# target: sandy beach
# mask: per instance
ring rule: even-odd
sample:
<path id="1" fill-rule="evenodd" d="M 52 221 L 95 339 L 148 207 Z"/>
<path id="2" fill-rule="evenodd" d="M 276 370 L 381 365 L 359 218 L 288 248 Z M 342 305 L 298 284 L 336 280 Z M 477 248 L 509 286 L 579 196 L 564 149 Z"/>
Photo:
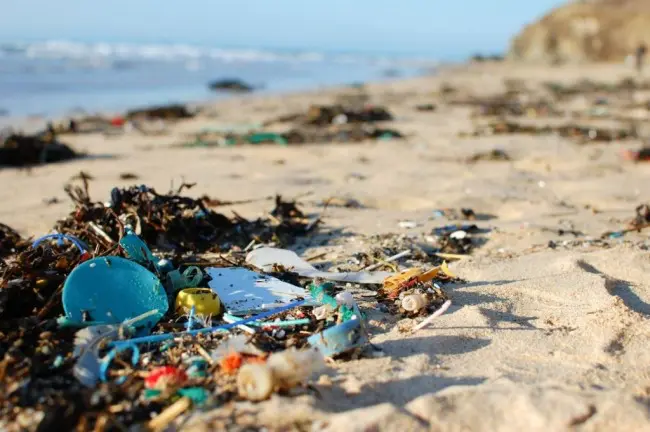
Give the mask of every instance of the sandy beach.
<path id="1" fill-rule="evenodd" d="M 0 220 L 27 237 L 44 234 L 73 208 L 62 187 L 81 170 L 91 175 L 90 191 L 94 199 L 108 199 L 112 187 L 145 184 L 164 191 L 185 181 L 197 184 L 186 194 L 230 201 L 257 199 L 250 203 L 218 208 L 252 218 L 268 210 L 275 194 L 297 199 L 304 211 L 324 218 L 318 235 L 299 242 L 293 249 L 304 257 L 322 255 L 317 262 L 338 264 L 382 241 L 380 235 L 425 241 L 434 228 L 458 221 L 434 216 L 435 210 L 470 208 L 479 216 L 473 223 L 485 231 L 469 257 L 449 263 L 452 271 L 465 281 L 443 287 L 453 302 L 449 310 L 428 327 L 413 333 L 403 330 L 412 323 L 381 311 L 372 295 L 362 289 L 354 294 L 369 316 L 373 344 L 384 353 L 330 364 L 327 372 L 312 382 L 317 391 L 294 397 L 276 395 L 262 403 L 237 402 L 181 418 L 176 426 L 185 430 L 208 430 L 226 425 L 236 416 L 240 425 L 266 426 L 270 430 L 431 431 L 481 431 L 648 430 L 650 426 L 650 282 L 650 244 L 645 231 L 630 232 L 616 239 L 602 234 L 626 228 L 638 205 L 650 202 L 650 165 L 622 160 L 620 150 L 641 148 L 641 139 L 584 144 L 552 134 L 511 134 L 475 137 L 465 135 L 488 120 L 472 116 L 473 108 L 449 103 L 455 98 L 503 93 L 505 80 L 521 80 L 532 93 L 548 80 L 569 84 L 585 79 L 616 84 L 633 73 L 622 65 L 548 67 L 504 62 L 450 66 L 431 76 L 366 84 L 362 89 L 342 88 L 282 95 L 245 95 L 214 104 L 198 117 L 168 125 L 169 134 L 147 137 L 135 131 L 108 137 L 98 133 L 60 136 L 62 141 L 94 157 L 24 169 L 0 169 Z M 343 95 L 364 91 L 370 103 L 386 107 L 396 118 L 384 125 L 402 132 L 407 138 L 361 142 L 294 145 L 250 145 L 216 148 L 179 148 L 201 128 L 255 123 L 308 109 L 311 104 L 331 104 Z M 612 96 L 607 109 L 639 119 L 642 131 L 650 112 L 644 109 L 619 108 Z M 322 203 L 331 197 L 355 199 L 364 208 L 322 207 Z M 497 149 L 506 152 L 511 160 L 483 160 L 467 163 L 472 156 Z M 572 121 L 582 124 L 599 124 L 609 120 L 578 120 L 529 117 L 531 125 Z M 586 111 L 592 102 L 578 96 L 560 104 L 569 111 Z M 650 91 L 636 91 L 631 102 L 647 101 Z M 435 104 L 433 112 L 416 111 L 419 104 Z M 441 95 L 441 87 L 455 87 L 455 95 Z M 120 180 L 123 173 L 137 174 L 137 180 Z M 282 130 L 283 125 L 272 125 L 267 130 Z"/>

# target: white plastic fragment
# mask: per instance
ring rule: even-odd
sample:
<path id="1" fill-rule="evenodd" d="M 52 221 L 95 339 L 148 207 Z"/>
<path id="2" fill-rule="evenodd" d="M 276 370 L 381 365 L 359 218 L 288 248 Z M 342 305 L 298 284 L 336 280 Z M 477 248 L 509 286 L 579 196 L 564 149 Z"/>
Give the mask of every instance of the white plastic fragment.
<path id="1" fill-rule="evenodd" d="M 442 306 L 431 315 L 411 330 L 414 332 L 423 328 L 430 324 L 434 319 L 442 315 L 449 308 L 451 304 L 451 300 L 447 300 Z"/>
<path id="2" fill-rule="evenodd" d="M 410 312 L 415 312 L 423 308 L 428 304 L 427 299 L 423 294 L 416 293 L 416 294 L 407 295 L 402 299 L 401 304 L 402 308 Z"/>
<path id="3" fill-rule="evenodd" d="M 405 229 L 413 229 L 417 227 L 418 225 L 416 221 L 408 220 L 403 220 L 405 221 L 400 221 L 398 224 L 399 227 Z"/>
<path id="4" fill-rule="evenodd" d="M 261 364 L 245 364 L 239 370 L 237 378 L 237 388 L 240 396 L 248 400 L 255 401 L 259 401 L 267 399 L 273 391 L 275 385 L 272 371 L 267 365 Z"/>
<path id="5" fill-rule="evenodd" d="M 265 364 L 245 364 L 239 370 L 237 378 L 237 386 L 239 395 L 247 400 L 258 401 L 266 399 L 277 389 L 289 389 L 308 380 L 311 375 L 324 369 L 325 365 L 324 358 L 317 349 L 310 349 L 299 351 L 293 348 L 281 352 L 272 354 Z"/>
<path id="6" fill-rule="evenodd" d="M 312 314 L 316 317 L 317 320 L 324 320 L 328 318 L 334 311 L 334 310 L 331 305 L 327 304 L 318 307 L 316 307 L 312 310 Z"/>
<path id="7" fill-rule="evenodd" d="M 343 291 L 337 294 L 336 293 L 335 299 L 339 305 L 353 306 L 355 302 L 355 301 L 351 293 L 347 291 Z"/>
<path id="8" fill-rule="evenodd" d="M 279 280 L 273 277 L 260 274 L 244 268 L 206 268 L 206 273 L 212 278 L 208 286 L 218 295 L 220 300 L 230 312 L 244 312 L 276 307 L 280 304 L 286 304 L 300 297 L 309 299 L 310 295 L 305 289 Z"/>
<path id="9" fill-rule="evenodd" d="M 263 247 L 252 251 L 246 256 L 246 261 L 261 270 L 266 271 L 272 271 L 274 265 L 281 265 L 303 277 L 310 278 L 319 278 L 331 281 L 347 282 L 363 284 L 381 284 L 385 278 L 394 274 L 390 272 L 347 272 L 337 273 L 318 270 L 309 263 L 298 256 L 295 252 L 283 249 Z"/>
<path id="10" fill-rule="evenodd" d="M 450 238 L 460 240 L 465 239 L 467 236 L 468 235 L 466 231 L 460 230 L 458 230 L 450 234 Z"/>

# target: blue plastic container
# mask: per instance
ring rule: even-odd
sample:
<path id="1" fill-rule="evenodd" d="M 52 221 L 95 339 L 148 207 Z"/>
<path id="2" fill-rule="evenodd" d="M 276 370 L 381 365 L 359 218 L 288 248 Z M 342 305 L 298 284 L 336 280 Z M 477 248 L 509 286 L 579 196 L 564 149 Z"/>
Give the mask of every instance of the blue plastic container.
<path id="1" fill-rule="evenodd" d="M 80 322 L 84 321 L 83 315 L 87 314 L 86 319 L 108 323 L 119 323 L 152 310 L 158 310 L 158 313 L 137 324 L 149 329 L 153 327 L 168 310 L 168 302 L 165 290 L 157 276 L 139 264 L 120 257 L 111 256 L 92 259 L 81 264 L 74 269 L 67 278 L 64 285 L 62 296 L 63 305 L 67 318 L 72 321 Z"/>

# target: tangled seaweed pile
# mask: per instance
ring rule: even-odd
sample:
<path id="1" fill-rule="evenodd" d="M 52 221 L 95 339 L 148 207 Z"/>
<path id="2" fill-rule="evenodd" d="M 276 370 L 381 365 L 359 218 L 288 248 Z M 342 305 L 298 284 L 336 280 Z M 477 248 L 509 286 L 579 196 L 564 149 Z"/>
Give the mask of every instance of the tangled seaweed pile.
<path id="1" fill-rule="evenodd" d="M 82 262 L 94 256 L 124 256 L 124 250 L 117 244 L 127 224 L 138 231 L 157 253 L 170 253 L 174 256 L 204 252 L 226 250 L 234 246 L 242 247 L 254 240 L 285 244 L 306 233 L 317 224 L 309 222 L 294 202 L 286 202 L 276 197 L 276 207 L 268 218 L 249 221 L 237 215 L 233 220 L 209 209 L 206 204 L 207 198 L 195 199 L 179 195 L 183 187 L 175 193 L 160 194 L 150 187 L 143 186 L 112 190 L 110 203 L 93 202 L 89 197 L 87 180 L 82 186 L 69 186 L 65 189 L 77 207 L 70 215 L 56 224 L 55 231 L 65 235 L 72 235 L 81 240 L 81 245 L 46 240 L 33 248 L 13 230 L 5 225 L 0 226 L 0 250 L 6 261 L 0 261 L 0 384 L 5 390 L 0 397 L 0 417 L 13 422 L 19 429 L 66 430 L 81 426 L 85 429 L 91 425 L 110 429 L 150 419 L 150 413 L 164 407 L 156 399 L 144 401 L 138 399 L 143 388 L 143 382 L 134 374 L 122 385 L 105 383 L 95 388 L 86 388 L 73 376 L 75 331 L 57 318 L 63 315 L 61 296 L 63 284 L 70 272 Z M 199 344 L 209 349 L 219 344 L 222 336 L 203 335 L 182 349 L 177 347 L 161 355 L 151 356 L 150 365 L 176 365 L 191 352 L 200 356 Z M 288 338 L 279 345 L 270 328 L 255 335 L 255 342 L 266 349 L 286 348 L 285 342 L 297 347 L 302 344 Z M 193 384 L 201 384 L 206 393 L 217 384 L 205 375 Z M 158 331 L 177 326 L 171 313 L 169 318 L 161 320 Z M 218 397 L 231 398 L 233 383 Z M 308 319 L 300 330 L 316 330 Z M 129 405 L 117 413 L 108 411 L 121 404 Z M 291 312 L 307 318 L 309 312 L 298 309 Z"/>
<path id="2" fill-rule="evenodd" d="M 53 135 L 44 132 L 43 134 L 31 135 L 12 134 L 3 139 L 0 138 L 0 166 L 7 166 L 20 167 L 59 162 L 74 159 L 83 156 L 77 153 L 67 145 L 56 140 Z"/>
<path id="3" fill-rule="evenodd" d="M 100 202 L 91 202 L 88 191 L 88 185 L 85 181 L 83 186 L 66 186 L 66 192 L 76 205 L 75 211 L 55 225 L 56 232 L 73 235 L 88 243 L 93 248 L 98 247 L 103 250 L 112 248 L 123 234 L 125 224 L 131 225 L 136 233 L 156 252 L 179 255 L 190 252 L 194 253 L 227 250 L 234 246 L 244 247 L 253 240 L 263 243 L 274 242 L 281 245 L 290 244 L 295 237 L 306 234 L 315 225 L 296 206 L 295 202 L 284 202 L 280 196 L 276 197 L 276 207 L 271 213 L 272 217 L 250 221 L 238 215 L 231 219 L 210 209 L 210 199 L 206 197 L 196 199 L 180 195 L 181 191 L 194 185 L 182 185 L 176 193 L 162 194 L 147 186 L 135 186 L 124 189 L 114 188 L 111 193 L 111 200 L 108 204 Z"/>
<path id="4" fill-rule="evenodd" d="M 196 135 L 196 140 L 180 144 L 181 147 L 207 147 L 273 143 L 281 145 L 288 145 L 312 143 L 333 143 L 360 142 L 366 140 L 382 140 L 401 139 L 406 136 L 398 130 L 377 126 L 376 123 L 393 120 L 392 114 L 383 107 L 367 105 L 360 107 L 339 104 L 324 106 L 313 106 L 303 113 L 296 113 L 271 119 L 265 122 L 261 127 L 266 127 L 280 123 L 284 124 L 291 123 L 291 127 L 282 132 L 259 130 L 255 126 L 246 131 L 228 130 L 218 130 L 202 131 Z"/>

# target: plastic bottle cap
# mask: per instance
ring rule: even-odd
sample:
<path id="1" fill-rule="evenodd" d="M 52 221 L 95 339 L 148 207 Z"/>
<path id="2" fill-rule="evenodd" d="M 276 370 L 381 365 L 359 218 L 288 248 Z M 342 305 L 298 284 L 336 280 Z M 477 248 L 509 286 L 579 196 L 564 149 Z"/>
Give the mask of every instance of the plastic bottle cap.
<path id="1" fill-rule="evenodd" d="M 178 313 L 188 313 L 194 305 L 195 308 L 195 313 L 199 315 L 219 315 L 221 308 L 221 303 L 216 293 L 208 288 L 188 288 L 180 291 L 176 297 L 175 308 Z"/>

